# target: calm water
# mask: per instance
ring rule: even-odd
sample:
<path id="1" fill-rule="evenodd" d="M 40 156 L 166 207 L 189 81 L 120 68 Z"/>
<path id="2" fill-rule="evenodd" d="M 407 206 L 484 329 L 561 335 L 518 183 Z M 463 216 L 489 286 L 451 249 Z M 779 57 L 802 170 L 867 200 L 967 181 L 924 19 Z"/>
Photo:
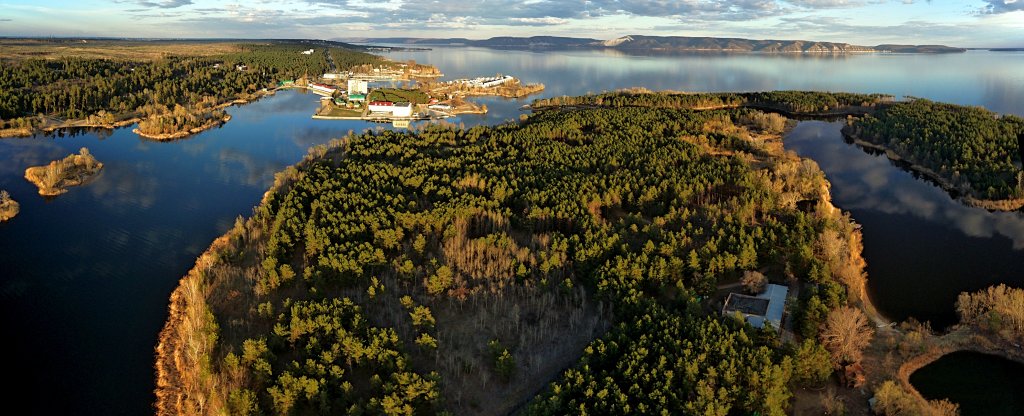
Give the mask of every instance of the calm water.
<path id="1" fill-rule="evenodd" d="M 22 214 L 0 227 L 0 317 L 8 335 L 4 346 L 19 384 L 6 397 L 19 398 L 44 413 L 105 414 L 144 414 L 150 412 L 153 384 L 152 351 L 164 319 L 169 294 L 200 253 L 240 215 L 247 215 L 272 181 L 273 173 L 299 160 L 308 147 L 371 125 L 362 122 L 318 121 L 308 118 L 317 104 L 316 96 L 291 91 L 230 111 L 234 119 L 222 127 L 176 142 L 156 143 L 140 139 L 127 129 L 70 136 L 0 140 L 0 189 L 7 189 L 22 204 Z M 1024 114 L 1024 54 L 974 52 L 956 55 L 871 55 L 840 57 L 807 57 L 759 55 L 698 55 L 643 57 L 597 52 L 532 52 L 457 48 L 390 54 L 394 58 L 437 64 L 451 78 L 505 73 L 548 86 L 541 96 L 571 95 L 638 86 L 689 91 L 811 89 L 912 95 L 964 104 L 981 105 L 1003 112 Z M 832 181 L 836 202 L 864 224 L 872 292 L 884 314 L 896 318 L 911 316 L 948 323 L 956 293 L 1003 281 L 1020 287 L 1024 271 L 1024 221 L 1021 214 L 992 214 L 958 205 L 937 188 L 891 165 L 885 158 L 870 155 L 841 141 L 836 124 L 807 122 L 787 138 L 787 146 L 819 162 Z M 47 202 L 21 177 L 25 168 L 65 156 L 85 145 L 107 166 L 96 180 Z M 468 124 L 491 124 L 518 118 L 520 106 L 530 101 L 496 99 L 484 99 L 492 113 L 454 120 Z"/>
<path id="2" fill-rule="evenodd" d="M 962 416 L 1018 416 L 1024 413 L 1024 364 L 1010 362 L 997 356 L 965 351 L 960 351 L 947 355 L 913 373 L 910 378 L 911 382 L 925 398 L 932 399 L 951 398 L 959 404 Z M 994 384 L 993 379 L 1001 381 Z"/>

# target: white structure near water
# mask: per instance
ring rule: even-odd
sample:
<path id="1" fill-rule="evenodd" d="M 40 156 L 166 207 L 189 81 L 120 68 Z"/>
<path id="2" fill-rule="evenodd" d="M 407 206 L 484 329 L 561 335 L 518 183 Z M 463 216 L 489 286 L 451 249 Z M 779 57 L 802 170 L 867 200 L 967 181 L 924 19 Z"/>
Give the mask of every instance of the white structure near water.
<path id="1" fill-rule="evenodd" d="M 777 329 L 781 328 L 785 307 L 785 303 L 788 292 L 788 287 L 775 284 L 768 284 L 764 292 L 755 296 L 751 296 L 738 293 L 729 293 L 722 311 L 723 316 L 730 316 L 736 314 L 742 315 L 745 321 L 757 328 L 762 328 L 766 323 Z"/>
<path id="2" fill-rule="evenodd" d="M 397 103 L 377 101 L 369 103 L 368 109 L 372 115 L 380 115 L 394 117 L 403 117 L 407 118 L 412 116 L 413 105 L 410 103 Z"/>
<path id="3" fill-rule="evenodd" d="M 493 77 L 480 77 L 472 79 L 462 79 L 451 81 L 453 83 L 467 85 L 471 87 L 485 88 L 489 88 L 498 86 L 514 80 L 514 77 L 507 75 L 500 75 Z"/>
<path id="4" fill-rule="evenodd" d="M 348 79 L 348 94 L 368 94 L 368 81 L 363 79 Z"/>

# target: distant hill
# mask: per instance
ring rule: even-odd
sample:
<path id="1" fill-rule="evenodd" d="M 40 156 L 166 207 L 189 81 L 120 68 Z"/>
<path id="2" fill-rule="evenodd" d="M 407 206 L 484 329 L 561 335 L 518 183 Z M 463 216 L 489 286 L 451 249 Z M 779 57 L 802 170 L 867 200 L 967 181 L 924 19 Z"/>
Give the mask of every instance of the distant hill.
<path id="1" fill-rule="evenodd" d="M 884 44 L 873 47 L 877 50 L 898 53 L 955 53 L 966 52 L 965 48 L 950 47 L 943 45 L 906 45 Z"/>
<path id="2" fill-rule="evenodd" d="M 710 51 L 733 52 L 786 53 L 842 53 L 885 52 L 908 53 L 933 53 L 964 52 L 966 49 L 937 45 L 895 45 L 863 46 L 841 43 L 797 40 L 758 40 L 735 38 L 630 35 L 608 40 L 585 38 L 546 36 L 522 37 L 495 37 L 487 39 L 475 40 L 463 38 L 410 38 L 406 37 L 345 39 L 349 42 L 375 44 L 383 44 L 451 46 L 469 46 L 505 49 L 564 49 L 568 48 L 613 49 L 628 51 Z"/>

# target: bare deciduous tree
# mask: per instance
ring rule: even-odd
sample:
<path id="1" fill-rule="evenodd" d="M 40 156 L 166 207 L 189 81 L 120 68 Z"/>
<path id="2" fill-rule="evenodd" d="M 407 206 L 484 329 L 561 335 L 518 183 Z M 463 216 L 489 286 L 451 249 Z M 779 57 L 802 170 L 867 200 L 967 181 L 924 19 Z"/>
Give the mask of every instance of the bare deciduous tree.
<path id="1" fill-rule="evenodd" d="M 870 326 L 867 318 L 861 310 L 850 307 L 842 307 L 830 312 L 821 335 L 822 343 L 829 351 L 835 364 L 842 365 L 856 363 L 861 360 L 863 350 L 868 346 L 873 335 L 873 330 Z"/>
<path id="2" fill-rule="evenodd" d="M 752 294 L 758 294 L 764 291 L 767 284 L 767 279 L 763 274 L 757 271 L 745 271 L 741 279 L 741 283 L 748 292 Z"/>

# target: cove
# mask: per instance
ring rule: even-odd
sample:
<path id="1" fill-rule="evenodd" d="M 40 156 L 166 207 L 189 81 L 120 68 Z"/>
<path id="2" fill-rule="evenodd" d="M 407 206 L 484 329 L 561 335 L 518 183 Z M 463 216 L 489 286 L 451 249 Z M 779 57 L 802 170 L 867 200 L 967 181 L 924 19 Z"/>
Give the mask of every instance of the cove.
<path id="1" fill-rule="evenodd" d="M 991 355 L 966 351 L 962 351 L 949 354 L 915 372 L 909 378 L 914 387 L 927 399 L 948 399 L 959 404 L 962 416 L 984 415 L 989 416 L 1012 416 L 1024 414 L 1024 364 Z"/>

